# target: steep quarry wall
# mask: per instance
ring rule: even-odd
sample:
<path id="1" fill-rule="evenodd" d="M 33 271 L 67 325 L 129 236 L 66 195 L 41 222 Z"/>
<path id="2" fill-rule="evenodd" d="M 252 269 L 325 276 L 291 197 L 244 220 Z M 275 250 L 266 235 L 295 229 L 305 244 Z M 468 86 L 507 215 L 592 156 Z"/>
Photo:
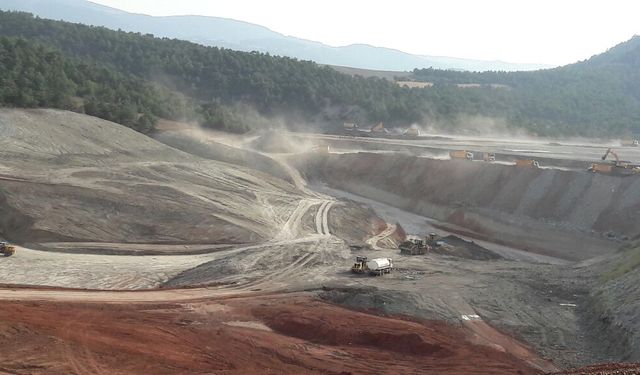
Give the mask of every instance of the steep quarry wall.
<path id="1" fill-rule="evenodd" d="M 441 221 L 449 229 L 466 232 L 476 236 L 539 253 L 575 260 L 585 259 L 612 251 L 623 241 L 640 237 L 640 221 L 636 220 L 640 211 L 640 178 L 634 177 L 623 178 L 580 172 L 552 169 L 537 169 L 479 162 L 439 160 L 396 154 L 353 153 L 349 154 L 307 155 L 293 160 L 308 178 L 321 181 L 332 187 L 350 192 Z"/>

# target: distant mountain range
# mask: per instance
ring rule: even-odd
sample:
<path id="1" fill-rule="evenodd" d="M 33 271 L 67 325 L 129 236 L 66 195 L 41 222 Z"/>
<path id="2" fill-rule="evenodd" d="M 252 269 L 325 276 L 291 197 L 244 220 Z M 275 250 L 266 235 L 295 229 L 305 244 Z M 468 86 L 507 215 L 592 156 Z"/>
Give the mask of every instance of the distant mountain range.
<path id="1" fill-rule="evenodd" d="M 281 34 L 262 26 L 226 18 L 198 16 L 180 16 L 158 17 L 130 13 L 83 0 L 0 0 L 0 10 L 9 10 L 29 12 L 39 17 L 105 27 L 112 29 L 152 34 L 156 36 L 187 40 L 204 45 L 222 47 L 242 51 L 255 51 L 313 61 L 323 64 L 366 69 L 392 71 L 410 71 L 416 68 L 430 68 L 477 71 L 495 70 L 500 71 L 534 70 L 552 67 L 544 64 L 524 64 L 466 59 L 450 57 L 414 55 L 393 49 L 361 44 L 357 44 L 341 47 L 333 47 L 320 43 Z"/>

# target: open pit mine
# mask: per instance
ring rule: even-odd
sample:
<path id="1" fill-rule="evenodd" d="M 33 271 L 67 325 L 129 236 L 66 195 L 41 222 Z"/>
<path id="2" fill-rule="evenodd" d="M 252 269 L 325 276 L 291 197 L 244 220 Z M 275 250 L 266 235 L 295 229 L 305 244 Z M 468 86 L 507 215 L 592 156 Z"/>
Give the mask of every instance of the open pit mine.
<path id="1" fill-rule="evenodd" d="M 640 176 L 631 165 L 611 160 L 611 151 L 625 159 L 640 160 L 639 148 L 578 142 L 490 139 L 423 135 L 402 139 L 294 133 L 279 131 L 233 135 L 206 131 L 189 124 L 163 122 L 152 138 L 104 120 L 65 111 L 0 109 L 0 338 L 0 373 L 14 374 L 465 374 L 638 373 L 640 366 L 640 296 Z"/>

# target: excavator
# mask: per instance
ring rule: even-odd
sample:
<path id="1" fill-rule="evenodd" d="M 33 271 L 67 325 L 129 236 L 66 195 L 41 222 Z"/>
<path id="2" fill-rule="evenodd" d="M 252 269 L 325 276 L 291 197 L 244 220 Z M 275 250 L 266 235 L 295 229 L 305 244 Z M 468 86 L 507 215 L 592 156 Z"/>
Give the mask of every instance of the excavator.
<path id="1" fill-rule="evenodd" d="M 10 243 L 4 242 L 0 242 L 0 254 L 4 254 L 4 256 L 10 256 L 14 254 L 15 252 L 15 246 L 8 244 Z"/>
<path id="2" fill-rule="evenodd" d="M 595 173 L 600 173 L 613 175 L 620 176 L 628 176 L 640 173 L 640 164 L 633 164 L 629 161 L 624 161 L 620 159 L 618 155 L 612 148 L 608 148 L 605 153 L 600 159 L 604 162 L 598 163 L 593 163 L 589 169 L 591 171 Z M 610 154 L 612 156 L 616 159 L 609 163 L 605 163 Z"/>

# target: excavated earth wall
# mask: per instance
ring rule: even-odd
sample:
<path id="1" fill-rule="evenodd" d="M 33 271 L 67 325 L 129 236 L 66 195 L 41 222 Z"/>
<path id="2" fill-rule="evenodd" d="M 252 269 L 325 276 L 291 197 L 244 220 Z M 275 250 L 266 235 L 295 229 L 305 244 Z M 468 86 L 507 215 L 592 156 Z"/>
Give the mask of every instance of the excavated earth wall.
<path id="1" fill-rule="evenodd" d="M 623 242 L 640 237 L 640 222 L 633 219 L 640 210 L 640 177 L 617 177 L 566 170 L 527 168 L 482 162 L 431 159 L 399 154 L 352 153 L 348 154 L 308 154 L 304 157 L 297 156 L 292 160 L 309 179 L 322 182 L 334 188 L 344 190 L 440 221 L 446 229 L 539 253 L 574 260 L 586 259 L 614 251 Z"/>

